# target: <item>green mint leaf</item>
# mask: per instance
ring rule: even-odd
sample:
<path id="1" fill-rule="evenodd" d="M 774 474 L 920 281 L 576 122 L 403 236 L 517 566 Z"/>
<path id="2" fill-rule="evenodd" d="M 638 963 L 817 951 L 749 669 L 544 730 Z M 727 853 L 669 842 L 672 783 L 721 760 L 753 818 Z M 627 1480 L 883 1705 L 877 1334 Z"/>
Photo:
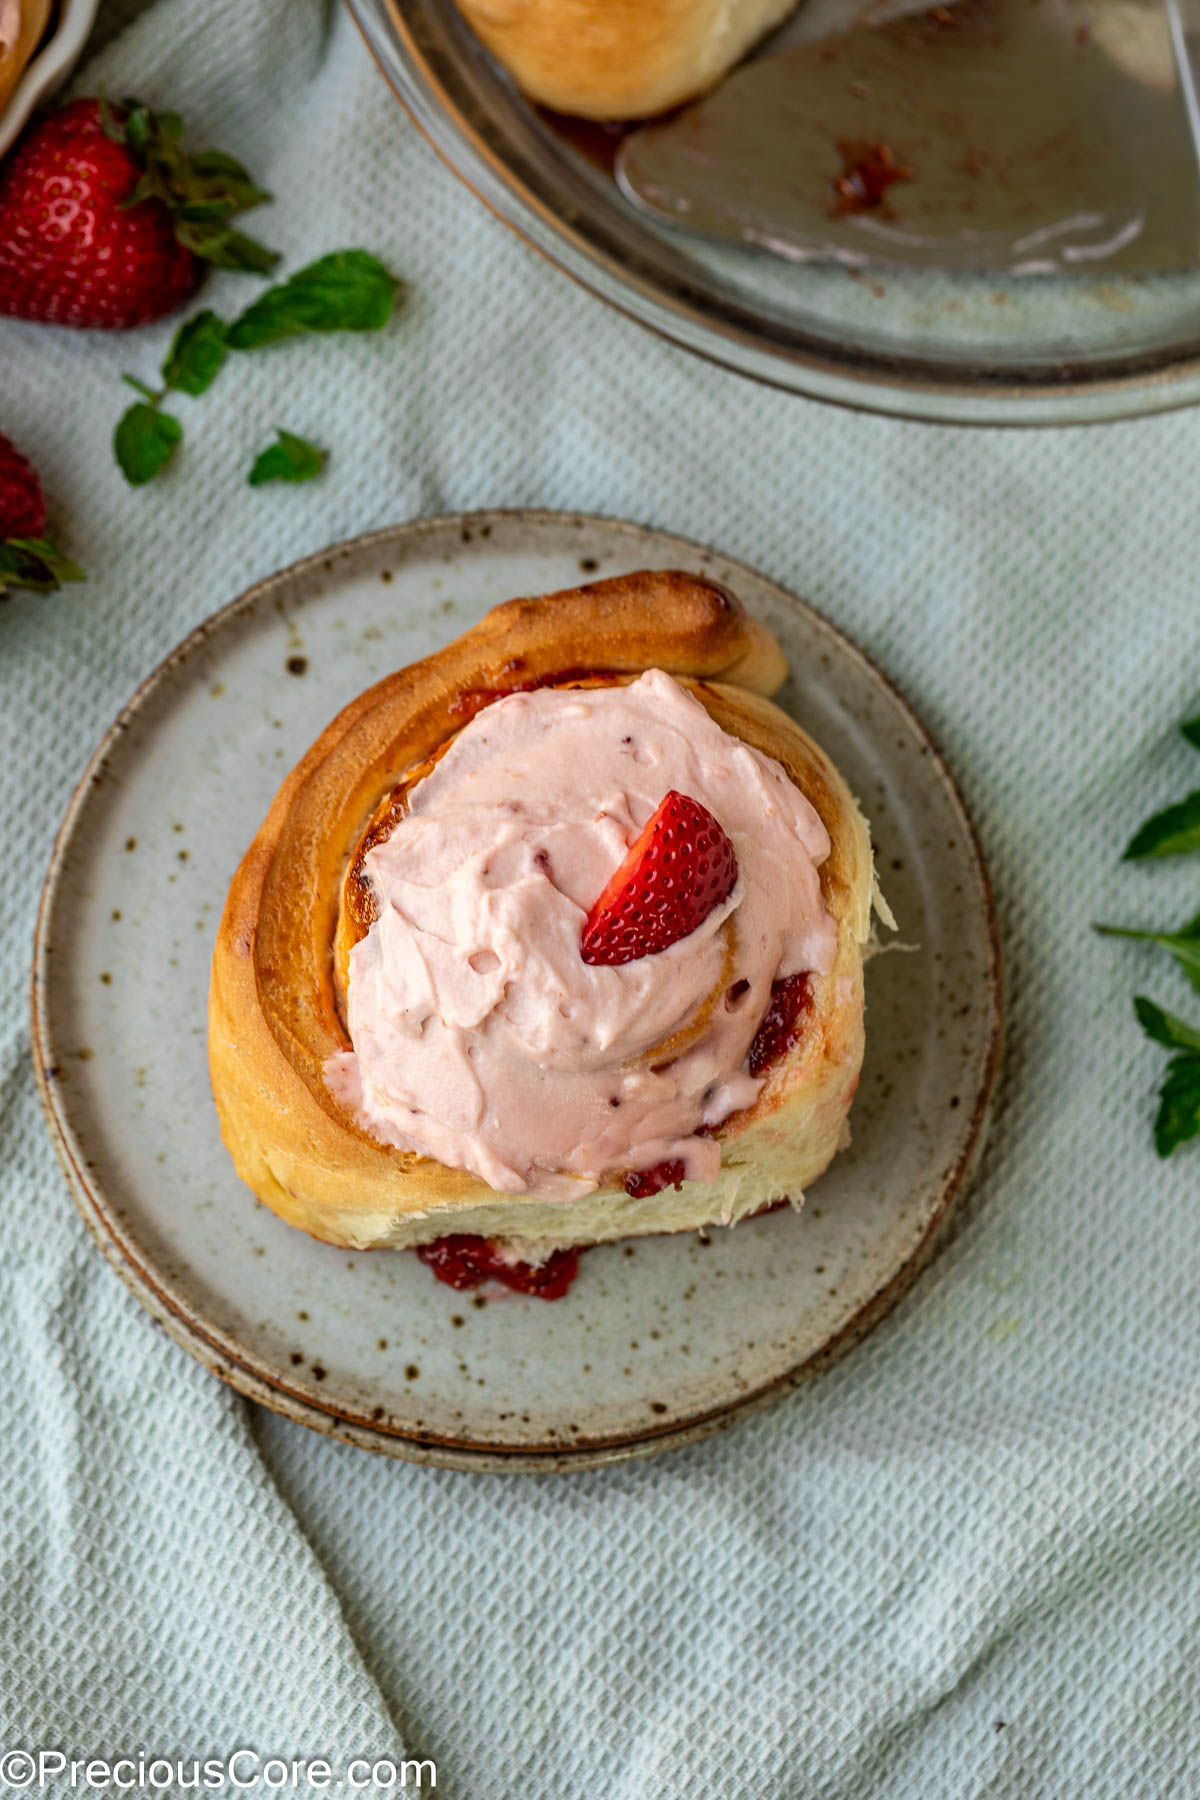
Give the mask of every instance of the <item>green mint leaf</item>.
<path id="1" fill-rule="evenodd" d="M 222 222 L 189 221 L 184 219 L 177 225 L 175 234 L 178 240 L 199 257 L 215 266 L 242 272 L 270 274 L 279 262 L 279 254 Z"/>
<path id="2" fill-rule="evenodd" d="M 205 309 L 180 325 L 161 369 L 165 387 L 196 396 L 205 393 L 225 361 L 227 324 L 209 309 Z"/>
<path id="3" fill-rule="evenodd" d="M 307 481 L 321 474 L 327 459 L 327 451 L 296 435 L 279 428 L 276 442 L 260 453 L 254 463 L 248 479 L 252 487 L 279 480 L 294 483 Z"/>
<path id="4" fill-rule="evenodd" d="M 1134 1000 L 1134 1009 L 1139 1023 L 1146 1034 L 1165 1048 L 1191 1053 L 1200 1054 L 1200 1030 L 1162 1008 L 1145 996 L 1138 995 Z"/>
<path id="5" fill-rule="evenodd" d="M 1183 800 L 1164 809 L 1147 820 L 1131 840 L 1124 853 L 1124 861 L 1178 854 L 1200 848 L 1200 790 L 1195 790 Z"/>
<path id="6" fill-rule="evenodd" d="M 149 404 L 138 403 L 128 409 L 116 426 L 113 443 L 115 457 L 127 481 L 133 486 L 144 485 L 155 478 L 170 460 L 182 436 L 182 428 L 177 419 Z"/>
<path id="7" fill-rule="evenodd" d="M 0 543 L 0 596 L 9 588 L 20 586 L 43 592 L 55 591 L 64 581 L 80 581 L 86 579 L 84 571 L 46 539 L 10 539 Z"/>
<path id="8" fill-rule="evenodd" d="M 1157 932 L 1100 924 L 1093 927 L 1101 934 L 1155 943 L 1167 949 L 1175 958 L 1193 986 L 1200 992 L 1200 913 L 1175 933 Z"/>
<path id="9" fill-rule="evenodd" d="M 373 257 L 359 249 L 332 253 L 301 269 L 282 284 L 267 291 L 234 322 L 229 331 L 229 347 L 241 351 L 255 349 L 296 334 L 312 332 L 380 330 L 388 321 L 400 283 Z"/>
<path id="10" fill-rule="evenodd" d="M 1184 737 L 1193 747 L 1200 749 L 1200 717 L 1181 723 L 1179 730 Z"/>
<path id="11" fill-rule="evenodd" d="M 1200 1135 L 1200 1055 L 1187 1054 L 1173 1057 L 1168 1065 L 1167 1072 L 1159 1092 L 1159 1106 L 1154 1129 L 1156 1150 L 1160 1157 L 1167 1157 L 1180 1145 Z"/>
<path id="12" fill-rule="evenodd" d="M 162 395 L 131 375 L 126 374 L 122 376 L 122 380 L 152 404 L 157 404 L 162 397 Z"/>

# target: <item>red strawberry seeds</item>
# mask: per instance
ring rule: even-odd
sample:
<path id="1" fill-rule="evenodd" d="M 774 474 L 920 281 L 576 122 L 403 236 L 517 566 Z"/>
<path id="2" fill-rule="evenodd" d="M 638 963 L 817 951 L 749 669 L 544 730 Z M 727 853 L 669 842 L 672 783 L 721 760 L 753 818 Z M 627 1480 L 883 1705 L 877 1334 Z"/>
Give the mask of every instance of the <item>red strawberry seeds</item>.
<path id="1" fill-rule="evenodd" d="M 80 99 L 49 115 L 26 135 L 0 171 L 0 314 L 72 326 L 111 329 L 130 328 L 171 311 L 192 293 L 200 276 L 197 260 L 176 238 L 171 214 L 161 201 L 150 198 L 122 211 L 142 177 L 142 167 L 128 148 L 106 136 L 96 100 Z"/>
<path id="2" fill-rule="evenodd" d="M 618 965 L 656 953 L 691 934 L 727 898 L 737 882 L 738 868 L 732 843 L 714 816 L 696 800 L 673 790 L 667 794 L 592 907 L 580 936 L 582 960 L 593 965 Z"/>

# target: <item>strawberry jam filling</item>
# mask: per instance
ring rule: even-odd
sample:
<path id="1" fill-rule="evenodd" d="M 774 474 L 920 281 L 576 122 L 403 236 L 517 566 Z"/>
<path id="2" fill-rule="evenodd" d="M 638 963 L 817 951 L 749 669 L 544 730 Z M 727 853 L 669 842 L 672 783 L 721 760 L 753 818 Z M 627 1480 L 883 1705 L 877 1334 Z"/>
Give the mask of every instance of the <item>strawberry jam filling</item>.
<path id="1" fill-rule="evenodd" d="M 579 667 L 547 672 L 535 677 L 520 678 L 521 670 L 527 666 L 522 658 L 516 658 L 500 670 L 497 685 L 461 690 L 450 703 L 450 712 L 460 719 L 471 720 L 480 710 L 514 693 L 530 693 L 546 687 L 568 688 L 574 684 L 595 682 L 613 678 L 610 673 Z"/>
<path id="2" fill-rule="evenodd" d="M 495 1280 L 515 1291 L 550 1300 L 561 1298 L 568 1291 L 578 1272 L 578 1251 L 574 1249 L 557 1250 L 542 1264 L 534 1265 L 505 1259 L 493 1243 L 484 1237 L 464 1234 L 454 1234 L 417 1248 L 416 1254 L 432 1271 L 438 1280 L 459 1291 L 473 1290 L 488 1280 Z"/>
<path id="3" fill-rule="evenodd" d="M 626 1172 L 623 1183 L 626 1192 L 633 1198 L 647 1198 L 670 1186 L 678 1188 L 686 1177 L 685 1163 L 678 1158 L 661 1162 L 646 1170 Z"/>
<path id="4" fill-rule="evenodd" d="M 798 1042 L 804 1029 L 804 1020 L 812 1005 L 810 984 L 807 973 L 798 973 L 773 982 L 769 1006 L 750 1048 L 748 1063 L 750 1074 L 755 1077 L 762 1076 Z"/>

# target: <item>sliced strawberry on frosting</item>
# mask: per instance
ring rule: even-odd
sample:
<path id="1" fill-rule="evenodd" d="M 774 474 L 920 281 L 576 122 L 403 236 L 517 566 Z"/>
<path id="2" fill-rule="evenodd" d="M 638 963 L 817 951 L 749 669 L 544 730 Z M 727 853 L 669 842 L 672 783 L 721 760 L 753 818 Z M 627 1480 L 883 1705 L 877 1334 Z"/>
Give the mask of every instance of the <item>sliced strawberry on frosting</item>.
<path id="1" fill-rule="evenodd" d="M 617 965 L 656 953 L 691 934 L 732 891 L 739 875 L 733 844 L 713 815 L 697 801 L 673 789 L 666 795 L 593 906 L 581 933 L 582 960 L 592 965 Z"/>

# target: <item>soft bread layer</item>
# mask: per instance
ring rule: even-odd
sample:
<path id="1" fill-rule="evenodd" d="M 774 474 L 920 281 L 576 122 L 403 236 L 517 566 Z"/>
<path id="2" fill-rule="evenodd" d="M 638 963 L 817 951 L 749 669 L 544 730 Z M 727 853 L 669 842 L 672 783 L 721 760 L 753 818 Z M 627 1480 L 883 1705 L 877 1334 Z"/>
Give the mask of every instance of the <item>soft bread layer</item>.
<path id="1" fill-rule="evenodd" d="M 37 48 L 50 17 L 51 0 L 0 0 L 0 113 L 2 113 Z"/>
<path id="2" fill-rule="evenodd" d="M 210 1067 L 223 1133 L 241 1178 L 284 1219 L 330 1242 L 354 1247 L 416 1245 L 456 1231 L 510 1241 L 537 1256 L 555 1247 L 730 1221 L 786 1195 L 796 1201 L 837 1150 L 863 1056 L 862 948 L 869 931 L 873 868 L 867 827 L 835 767 L 797 725 L 762 696 L 781 681 L 786 667 L 774 639 L 723 588 L 679 572 L 644 572 L 546 598 L 509 602 L 437 654 L 376 684 L 335 719 L 285 782 L 232 883 L 214 953 L 210 1008 Z M 626 677 L 655 665 L 682 680 L 723 728 L 778 760 L 817 809 L 834 846 L 821 871 L 822 895 L 838 929 L 837 958 L 830 975 L 810 977 L 811 1003 L 800 1040 L 771 1072 L 755 1105 L 720 1127 L 723 1165 L 719 1179 L 634 1201 L 617 1184 L 570 1203 L 499 1194 L 463 1171 L 381 1145 L 332 1099 L 321 1073 L 328 1056 L 348 1046 L 338 1007 L 332 956 L 343 874 L 383 796 L 462 726 L 461 694 L 599 670 Z"/>
<path id="3" fill-rule="evenodd" d="M 797 0 L 458 0 L 459 7 L 480 38 L 532 99 L 559 112 L 600 120 L 638 119 L 665 111 L 708 90 L 764 36 L 793 10 Z"/>

